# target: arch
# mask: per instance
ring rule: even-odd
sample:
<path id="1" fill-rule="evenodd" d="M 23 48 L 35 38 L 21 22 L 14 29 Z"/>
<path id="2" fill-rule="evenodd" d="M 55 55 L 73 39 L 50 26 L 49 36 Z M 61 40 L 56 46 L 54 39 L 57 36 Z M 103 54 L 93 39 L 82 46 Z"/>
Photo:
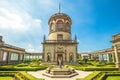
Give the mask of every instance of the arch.
<path id="1" fill-rule="evenodd" d="M 58 19 L 57 18 L 56 23 L 60 22 L 64 23 L 64 19 Z"/>
<path id="2" fill-rule="evenodd" d="M 57 29 L 58 31 L 62 31 L 63 29 L 64 24 L 62 20 L 58 20 L 60 21 L 57 21 Z"/>
<path id="3" fill-rule="evenodd" d="M 73 63 L 74 59 L 74 57 L 73 53 L 70 53 L 69 58 L 69 62 L 72 63 Z"/>
<path id="4" fill-rule="evenodd" d="M 64 22 L 67 23 L 70 25 L 71 23 L 67 20 Z"/>
<path id="5" fill-rule="evenodd" d="M 50 62 L 51 60 L 51 56 L 49 51 L 47 54 L 47 62 Z"/>

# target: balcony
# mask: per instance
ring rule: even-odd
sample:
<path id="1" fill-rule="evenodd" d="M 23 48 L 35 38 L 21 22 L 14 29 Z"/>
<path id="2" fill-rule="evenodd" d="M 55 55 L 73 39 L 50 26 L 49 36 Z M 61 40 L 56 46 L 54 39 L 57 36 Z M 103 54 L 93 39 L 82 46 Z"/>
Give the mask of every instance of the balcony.
<path id="1" fill-rule="evenodd" d="M 120 33 L 115 35 L 112 37 L 112 42 L 114 43 L 120 41 Z"/>
<path id="2" fill-rule="evenodd" d="M 44 39 L 43 44 L 46 43 L 74 43 L 78 44 L 79 43 L 75 40 L 45 40 Z"/>

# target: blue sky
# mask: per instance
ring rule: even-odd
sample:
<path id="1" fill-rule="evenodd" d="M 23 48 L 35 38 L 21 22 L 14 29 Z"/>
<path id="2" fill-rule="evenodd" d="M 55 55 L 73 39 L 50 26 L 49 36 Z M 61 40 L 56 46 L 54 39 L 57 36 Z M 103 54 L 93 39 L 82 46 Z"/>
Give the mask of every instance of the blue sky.
<path id="1" fill-rule="evenodd" d="M 25 48 L 27 51 L 32 52 L 42 52 L 42 47 L 41 43 L 43 39 L 43 35 L 46 34 L 47 37 L 49 29 L 48 25 L 48 21 L 51 15 L 52 15 L 58 12 L 58 6 L 60 1 L 61 5 L 61 12 L 68 14 L 71 17 L 72 21 L 72 33 L 73 39 L 75 34 L 76 34 L 79 42 L 78 48 L 79 52 L 95 51 L 111 47 L 112 45 L 111 41 L 112 35 L 119 33 L 120 33 L 120 0 L 0 0 L 0 35 L 4 36 L 4 41 L 7 43 L 20 47 Z"/>

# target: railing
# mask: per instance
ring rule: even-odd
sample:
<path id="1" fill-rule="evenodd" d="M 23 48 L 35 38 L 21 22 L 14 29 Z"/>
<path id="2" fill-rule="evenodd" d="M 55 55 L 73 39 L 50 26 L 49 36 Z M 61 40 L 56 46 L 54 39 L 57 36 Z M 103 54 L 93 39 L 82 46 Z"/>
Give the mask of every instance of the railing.
<path id="1" fill-rule="evenodd" d="M 116 41 L 116 40 L 120 39 L 120 34 L 118 34 L 112 37 L 112 41 Z"/>
<path id="2" fill-rule="evenodd" d="M 44 43 L 79 43 L 75 40 L 45 40 Z"/>

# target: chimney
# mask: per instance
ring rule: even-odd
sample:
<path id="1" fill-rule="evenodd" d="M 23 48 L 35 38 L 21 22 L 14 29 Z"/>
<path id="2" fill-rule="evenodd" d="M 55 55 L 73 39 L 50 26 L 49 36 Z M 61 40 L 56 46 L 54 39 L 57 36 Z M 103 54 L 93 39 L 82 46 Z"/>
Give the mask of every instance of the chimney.
<path id="1" fill-rule="evenodd" d="M 2 42 L 2 38 L 4 37 L 0 36 L 0 42 Z"/>

